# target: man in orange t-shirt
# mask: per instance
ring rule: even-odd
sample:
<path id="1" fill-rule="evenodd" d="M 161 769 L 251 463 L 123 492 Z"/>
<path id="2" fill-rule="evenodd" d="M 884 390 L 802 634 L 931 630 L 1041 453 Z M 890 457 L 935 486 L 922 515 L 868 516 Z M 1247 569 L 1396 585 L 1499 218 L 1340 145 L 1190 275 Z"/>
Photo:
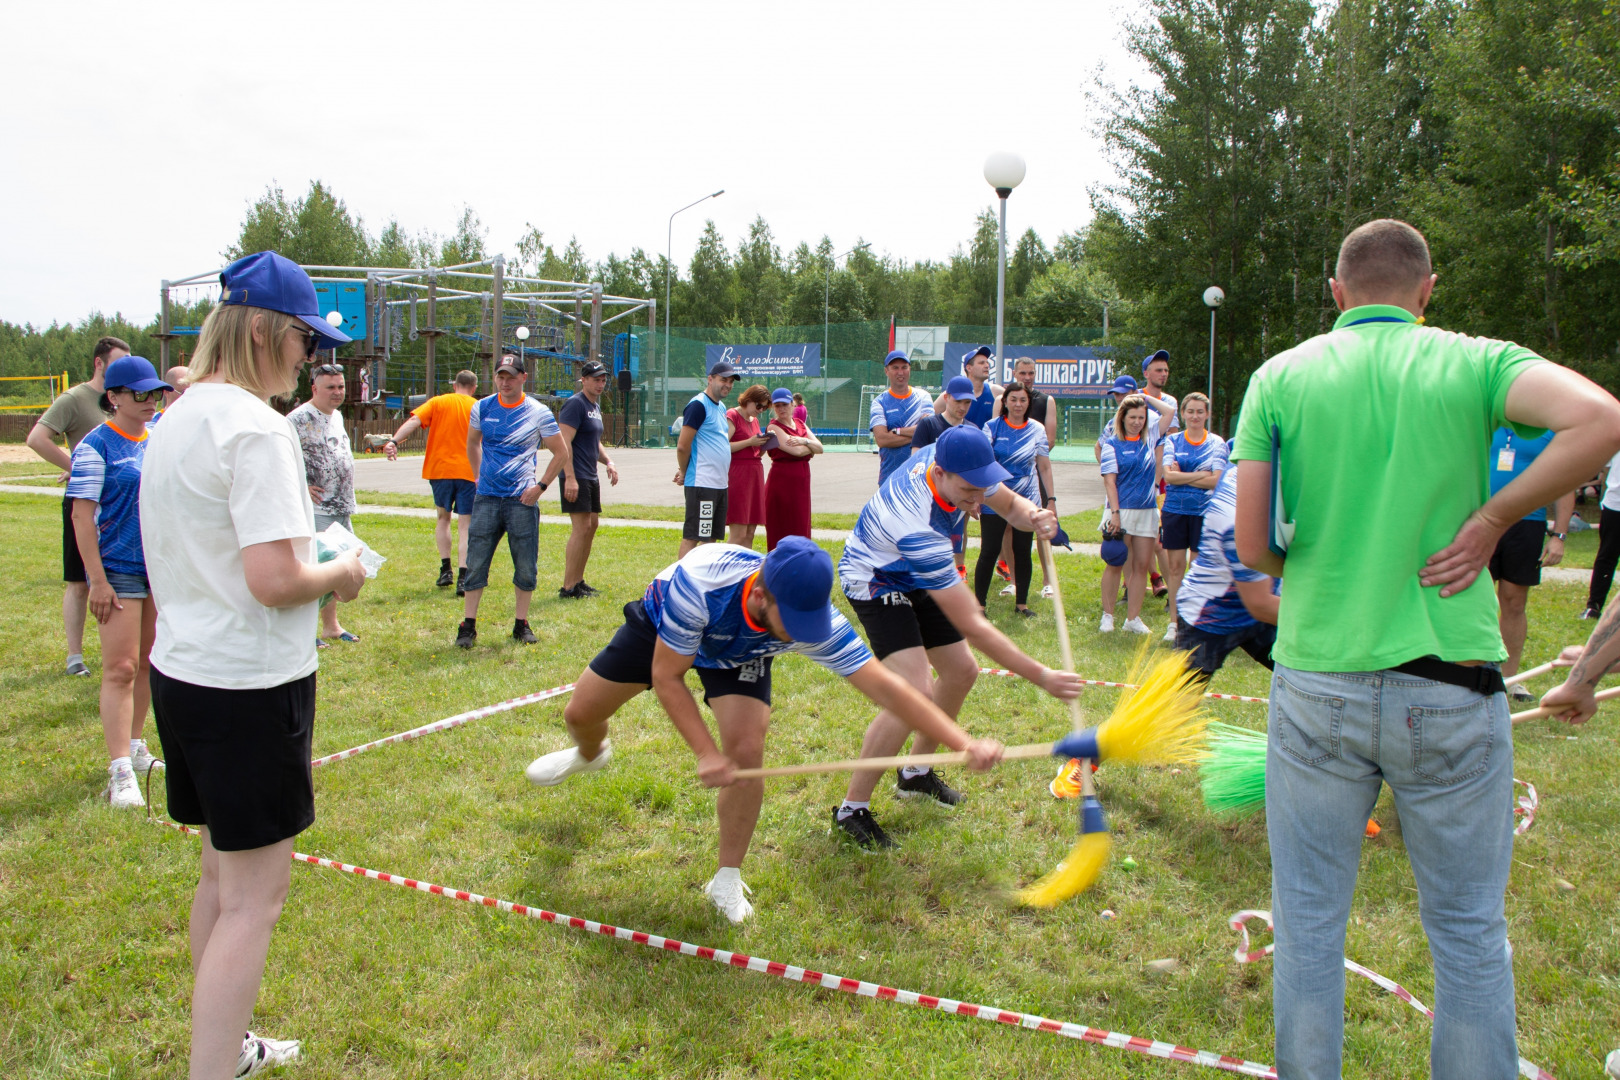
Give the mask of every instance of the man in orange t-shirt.
<path id="1" fill-rule="evenodd" d="M 437 513 L 435 536 L 441 564 L 437 586 L 446 587 L 452 583 L 450 522 L 453 511 L 457 519 L 458 549 L 457 597 L 463 595 L 462 582 L 466 573 L 469 528 L 477 479 L 466 453 L 470 413 L 476 401 L 477 377 L 472 371 L 462 370 L 454 376 L 452 393 L 433 397 L 413 411 L 384 448 L 391 462 L 397 459 L 398 445 L 420 429 L 427 429 L 427 443 L 421 476 L 429 480 Z"/>

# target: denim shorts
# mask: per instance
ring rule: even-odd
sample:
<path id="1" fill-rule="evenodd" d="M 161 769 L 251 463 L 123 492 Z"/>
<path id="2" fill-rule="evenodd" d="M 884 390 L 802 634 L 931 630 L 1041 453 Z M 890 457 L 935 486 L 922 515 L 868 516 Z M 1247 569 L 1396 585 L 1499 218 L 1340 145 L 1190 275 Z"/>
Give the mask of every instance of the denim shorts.
<path id="1" fill-rule="evenodd" d="M 492 558 L 501 539 L 504 535 L 513 564 L 513 584 L 519 592 L 533 592 L 537 583 L 537 568 L 539 513 L 538 506 L 525 506 L 519 498 L 478 495 L 475 499 L 468 534 L 467 573 L 462 585 L 467 592 L 487 587 Z"/>
<path id="2" fill-rule="evenodd" d="M 129 574 L 105 569 L 105 575 L 116 596 L 121 599 L 147 599 L 150 595 L 149 581 L 145 574 Z"/>

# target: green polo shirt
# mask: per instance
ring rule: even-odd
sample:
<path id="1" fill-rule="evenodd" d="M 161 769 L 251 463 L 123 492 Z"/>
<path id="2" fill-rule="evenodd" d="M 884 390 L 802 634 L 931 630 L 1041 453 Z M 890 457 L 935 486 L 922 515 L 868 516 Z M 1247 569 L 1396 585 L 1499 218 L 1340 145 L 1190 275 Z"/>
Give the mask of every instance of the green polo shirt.
<path id="1" fill-rule="evenodd" d="M 1398 307 L 1370 304 L 1342 313 L 1331 330 L 1269 360 L 1250 378 L 1230 456 L 1234 460 L 1271 461 L 1273 426 L 1280 437 L 1281 498 L 1296 530 L 1286 556 L 1275 658 L 1291 668 L 1319 671 L 1374 671 L 1432 654 L 1448 661 L 1504 659 L 1497 605 L 1489 574 L 1482 572 L 1468 589 L 1443 600 L 1437 587 L 1420 588 L 1418 573 L 1428 557 L 1451 543 L 1465 519 L 1488 499 L 1488 452 L 1494 430 L 1503 425 L 1507 389 L 1519 375 L 1544 359 L 1519 345 L 1417 325 L 1412 314 Z M 1512 425 L 1529 438 L 1541 430 Z"/>

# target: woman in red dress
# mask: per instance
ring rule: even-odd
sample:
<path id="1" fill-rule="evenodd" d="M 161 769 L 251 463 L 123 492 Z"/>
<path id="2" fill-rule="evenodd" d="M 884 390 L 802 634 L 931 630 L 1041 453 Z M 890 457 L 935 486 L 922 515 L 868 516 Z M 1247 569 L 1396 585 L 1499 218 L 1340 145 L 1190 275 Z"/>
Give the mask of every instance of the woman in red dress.
<path id="1" fill-rule="evenodd" d="M 737 407 L 726 411 L 732 455 L 728 479 L 727 508 L 728 543 L 751 548 L 757 526 L 766 524 L 765 505 L 765 476 L 762 447 L 769 438 L 761 432 L 759 416 L 770 403 L 769 391 L 762 385 L 752 385 L 741 394 Z"/>
<path id="2" fill-rule="evenodd" d="M 811 507 L 810 458 L 825 449 L 803 420 L 793 415 L 795 395 L 784 388 L 779 388 L 771 394 L 772 418 L 769 425 L 770 433 L 776 437 L 778 445 L 769 450 L 772 463 L 765 490 L 767 550 L 771 550 L 785 537 L 794 535 L 811 538 Z"/>

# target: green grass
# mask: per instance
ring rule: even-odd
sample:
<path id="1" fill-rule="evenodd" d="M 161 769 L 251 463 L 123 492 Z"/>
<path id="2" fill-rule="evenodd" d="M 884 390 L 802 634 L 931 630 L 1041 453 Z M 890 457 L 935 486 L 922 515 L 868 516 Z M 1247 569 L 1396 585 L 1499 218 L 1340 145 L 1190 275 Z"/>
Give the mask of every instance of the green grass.
<path id="1" fill-rule="evenodd" d="M 691 755 L 649 694 L 615 719 L 612 768 L 552 790 L 532 789 L 521 770 L 537 754 L 566 745 L 559 699 L 318 769 L 318 822 L 298 839 L 299 850 L 620 925 L 859 978 L 1271 1061 L 1269 968 L 1232 964 L 1228 913 L 1269 903 L 1264 822 L 1217 823 L 1202 808 L 1192 772 L 1110 766 L 1098 775 L 1118 856 L 1133 856 L 1137 871 L 1109 868 L 1092 891 L 1048 914 L 1011 907 L 1005 894 L 1056 864 L 1075 840 L 1074 807 L 1047 796 L 1048 764 L 1015 762 L 982 777 L 953 772 L 969 798 L 954 815 L 899 802 L 881 785 L 874 809 L 905 847 L 883 857 L 856 853 L 828 837 L 827 814 L 842 792 L 842 777 L 774 781 L 744 873 L 759 913 L 744 929 L 729 928 L 698 893 L 715 860 L 714 794 L 697 784 Z M 292 1077 L 549 1077 L 1192 1076 L 1190 1068 L 978 1021 L 798 986 L 301 865 L 272 946 L 254 1028 L 306 1042 Z M 46 498 L 0 494 L 0 651 L 0 1076 L 154 1078 L 183 1074 L 189 1028 L 188 902 L 197 877 L 197 842 L 95 803 L 104 775 L 94 681 L 62 677 L 58 507 Z M 543 586 L 531 618 L 542 644 L 528 649 L 506 639 L 511 599 L 503 585 L 486 594 L 480 646 L 466 654 L 451 646 L 459 605 L 431 583 L 437 566 L 429 521 L 361 515 L 356 526 L 390 561 L 342 619 L 363 642 L 322 652 L 316 750 L 323 754 L 574 678 L 620 621 L 619 608 L 674 556 L 675 540 L 661 531 L 604 530 L 589 578 L 608 595 L 595 602 L 557 602 Z M 1516 964 L 1522 1053 L 1561 1076 L 1593 1075 L 1614 1041 L 1620 997 L 1614 714 L 1575 734 L 1544 724 L 1519 729 L 1515 773 L 1541 787 L 1542 815 L 1517 848 L 1507 905 Z M 1385 798 L 1382 837 L 1365 847 L 1348 953 L 1432 1002 L 1433 983 L 1405 855 Z M 853 755 L 872 709 L 850 689 L 805 660 L 778 663 L 769 764 Z M 1347 1000 L 1347 1077 L 1426 1077 L 1429 1024 L 1390 995 L 1352 979 Z M 1047 739 L 1068 727 L 1066 713 L 1021 681 L 985 676 L 968 701 L 965 726 L 1012 743 Z M 1116 679 L 1126 672 L 1132 641 L 1095 635 L 1097 559 L 1061 560 L 1083 676 Z M 1547 586 L 1532 593 L 1532 663 L 1584 637 L 1576 588 Z M 1031 654 L 1056 660 L 1051 617 L 1014 622 L 1009 601 L 993 600 L 991 613 Z M 1216 679 L 1216 690 L 1263 695 L 1266 673 L 1240 654 Z M 541 583 L 559 580 L 564 527 L 541 530 Z M 1222 720 L 1259 728 L 1263 706 L 1217 703 Z M 1103 689 L 1084 696 L 1087 715 L 1100 719 L 1116 698 Z M 1151 978 L 1146 962 L 1176 957 L 1179 973 Z"/>
<path id="2" fill-rule="evenodd" d="M 6 478 L 48 476 L 52 479 L 59 475 L 59 471 L 43 460 L 35 458 L 31 460 L 23 461 L 0 462 L 0 481 Z"/>

